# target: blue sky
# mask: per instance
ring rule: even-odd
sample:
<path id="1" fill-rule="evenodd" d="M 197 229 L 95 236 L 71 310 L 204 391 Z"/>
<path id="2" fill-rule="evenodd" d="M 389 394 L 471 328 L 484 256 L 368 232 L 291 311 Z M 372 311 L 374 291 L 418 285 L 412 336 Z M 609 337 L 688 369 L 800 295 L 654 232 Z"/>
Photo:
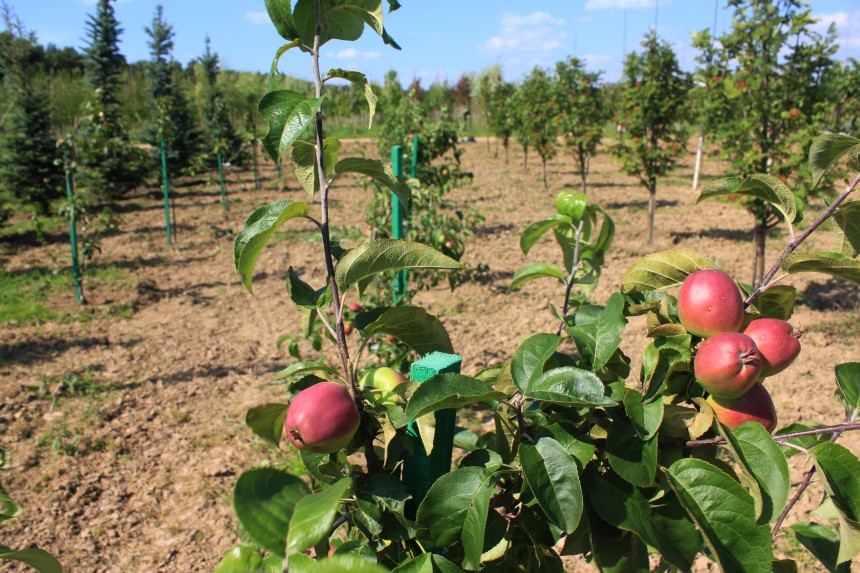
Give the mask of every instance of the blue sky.
<path id="1" fill-rule="evenodd" d="M 419 76 L 425 86 L 435 81 L 455 82 L 462 73 L 477 72 L 493 64 L 501 64 L 505 79 L 516 80 L 536 66 L 548 67 L 572 54 L 585 59 L 591 71 L 604 70 L 604 80 L 618 80 L 624 52 L 636 49 L 647 29 L 657 24 L 658 35 L 672 43 L 683 67 L 690 69 L 695 65 L 690 33 L 713 25 L 716 0 L 550 0 L 519 2 L 511 0 L 401 0 L 403 7 L 386 18 L 386 27 L 403 49 L 399 52 L 383 45 L 378 36 L 367 31 L 357 43 L 329 42 L 323 49 L 323 69 L 338 67 L 363 71 L 373 80 L 381 80 L 388 69 L 395 69 L 404 84 Z M 206 35 L 212 37 L 212 46 L 228 67 L 243 70 L 267 71 L 275 50 L 283 43 L 268 20 L 263 0 L 120 0 L 115 5 L 116 15 L 122 26 L 121 49 L 130 62 L 148 58 L 144 27 L 150 24 L 157 3 L 164 5 L 165 17 L 176 32 L 174 57 L 184 65 L 202 53 Z M 84 45 L 86 15 L 95 11 L 95 0 L 7 0 L 27 29 L 35 32 L 40 42 L 80 48 Z M 837 57 L 860 57 L 860 0 L 812 0 L 812 13 L 821 19 L 820 27 L 834 21 L 839 29 L 841 47 Z M 309 59 L 296 53 L 282 58 L 281 73 L 310 79 Z M 730 26 L 731 13 L 724 9 L 725 0 L 717 0 L 717 32 Z"/>

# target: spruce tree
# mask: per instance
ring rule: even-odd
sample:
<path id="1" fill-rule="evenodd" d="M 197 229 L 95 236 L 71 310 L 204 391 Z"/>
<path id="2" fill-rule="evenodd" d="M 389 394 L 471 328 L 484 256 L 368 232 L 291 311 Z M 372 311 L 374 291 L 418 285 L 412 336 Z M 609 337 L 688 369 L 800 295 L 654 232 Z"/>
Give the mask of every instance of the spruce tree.
<path id="1" fill-rule="evenodd" d="M 220 62 L 217 53 L 211 51 L 211 42 L 208 36 L 206 42 L 206 50 L 200 60 L 202 75 L 203 98 L 202 107 L 205 136 L 211 143 L 212 152 L 219 148 L 225 160 L 232 158 L 234 162 L 241 149 L 241 140 L 237 134 L 230 120 L 222 89 L 218 84 L 218 78 L 220 71 Z"/>
<path id="2" fill-rule="evenodd" d="M 80 183 L 97 201 L 107 201 L 117 199 L 141 182 L 140 157 L 131 146 L 122 121 L 121 110 L 118 97 L 125 60 L 119 51 L 118 40 L 122 31 L 116 18 L 110 0 L 98 0 L 96 15 L 90 15 L 86 27 L 88 44 L 85 50 L 86 58 L 86 71 L 92 94 L 85 106 L 83 117 L 79 124 L 76 136 L 79 141 Z"/>
<path id="3" fill-rule="evenodd" d="M 27 55 L 36 44 L 34 36 L 25 32 L 21 23 L 12 14 L 8 6 L 4 1 L 2 8 L 7 30 L 2 42 L 2 66 L 9 99 L 0 137 L 0 184 L 2 188 L 2 202 L 17 208 L 28 205 L 34 206 L 39 214 L 46 215 L 51 212 L 51 202 L 63 195 L 63 177 L 61 169 L 53 164 L 57 152 L 51 129 L 50 103 L 46 93 L 34 85 L 32 70 L 28 69 Z M 5 207 L 0 204 L 0 210 L 7 211 Z"/>
<path id="4" fill-rule="evenodd" d="M 165 140 L 171 172 L 187 172 L 192 167 L 194 159 L 200 148 L 200 133 L 195 125 L 186 99 L 176 79 L 181 67 L 172 58 L 174 30 L 163 18 L 163 7 L 159 4 L 151 26 L 144 29 L 150 39 L 148 44 L 152 58 L 148 67 L 151 85 L 150 89 L 155 127 L 150 137 L 151 143 L 158 147 L 161 139 Z"/>

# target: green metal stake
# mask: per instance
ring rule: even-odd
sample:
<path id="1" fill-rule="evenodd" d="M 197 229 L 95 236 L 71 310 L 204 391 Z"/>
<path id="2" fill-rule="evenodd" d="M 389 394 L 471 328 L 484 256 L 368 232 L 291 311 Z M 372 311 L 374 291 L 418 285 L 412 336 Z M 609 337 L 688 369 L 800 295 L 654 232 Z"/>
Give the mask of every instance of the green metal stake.
<path id="1" fill-rule="evenodd" d="M 434 482 L 440 477 L 450 471 L 451 465 L 456 414 L 456 409 L 446 409 L 435 412 L 435 431 L 432 450 L 428 456 L 426 452 L 416 422 L 411 422 L 407 427 L 407 434 L 413 446 L 413 451 L 404 453 L 403 480 L 413 498 L 406 505 L 407 515 L 414 518 L 417 508 Z M 438 374 L 447 373 L 460 373 L 462 358 L 457 355 L 438 352 L 434 352 L 425 356 L 413 364 L 411 368 L 410 380 L 421 383 Z"/>
<path id="2" fill-rule="evenodd" d="M 228 206 L 226 198 L 222 161 L 222 156 L 219 143 L 217 151 L 217 157 L 220 187 L 222 207 L 224 211 L 228 211 Z"/>
<path id="3" fill-rule="evenodd" d="M 411 160 L 410 175 L 413 179 L 417 177 L 418 147 L 419 149 L 419 137 L 417 133 L 413 135 Z"/>
<path id="4" fill-rule="evenodd" d="M 392 213 L 392 239 L 404 239 L 404 207 L 396 195 L 392 193 L 391 203 Z M 405 295 L 407 283 L 407 270 L 401 270 L 396 272 L 393 288 L 393 300 L 396 302 Z M 403 175 L 402 146 L 392 146 L 391 157 L 394 174 L 400 179 Z"/>
<path id="5" fill-rule="evenodd" d="M 82 304 L 85 302 L 82 289 L 82 278 L 79 265 L 78 254 L 76 228 L 76 212 L 74 202 L 74 186 L 73 177 L 69 164 L 69 156 L 68 151 L 65 152 L 66 164 L 66 182 L 67 198 L 69 202 L 70 214 L 70 237 L 73 277 L 73 281 L 75 293 L 75 299 L 77 304 Z"/>
<path id="6" fill-rule="evenodd" d="M 172 233 L 170 211 L 169 193 L 168 172 L 165 141 L 162 138 L 160 141 L 163 188 L 164 204 L 166 225 L 167 239 L 167 246 L 172 247 Z"/>

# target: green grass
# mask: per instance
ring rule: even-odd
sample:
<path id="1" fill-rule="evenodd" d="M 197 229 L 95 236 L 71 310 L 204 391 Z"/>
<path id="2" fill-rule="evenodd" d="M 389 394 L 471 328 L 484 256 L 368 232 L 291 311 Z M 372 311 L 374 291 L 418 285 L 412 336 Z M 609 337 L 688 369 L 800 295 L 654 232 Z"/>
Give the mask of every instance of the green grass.
<path id="1" fill-rule="evenodd" d="M 44 301 L 66 290 L 73 298 L 73 278 L 71 269 L 48 271 L 44 269 L 26 269 L 18 271 L 5 271 L 0 278 L 0 324 L 5 324 L 13 321 L 19 323 L 33 323 L 88 318 L 93 311 L 76 313 L 49 308 L 44 305 Z M 119 282 L 125 278 L 125 273 L 120 267 L 108 266 L 89 270 L 84 277 L 84 288 L 90 285 Z"/>

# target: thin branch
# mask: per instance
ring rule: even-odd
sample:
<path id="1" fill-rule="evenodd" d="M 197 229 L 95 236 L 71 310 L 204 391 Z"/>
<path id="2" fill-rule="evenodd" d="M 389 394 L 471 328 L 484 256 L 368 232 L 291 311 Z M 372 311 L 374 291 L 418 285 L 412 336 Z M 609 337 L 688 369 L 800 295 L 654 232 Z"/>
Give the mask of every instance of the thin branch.
<path id="1" fill-rule="evenodd" d="M 755 290 L 749 295 L 745 301 L 745 306 L 749 306 L 767 287 L 769 282 L 781 267 L 781 263 L 783 259 L 793 252 L 804 240 L 835 212 L 836 208 L 841 204 L 860 182 L 860 174 L 854 178 L 854 179 L 811 225 L 791 241 L 768 272 L 761 280 Z"/>
<path id="2" fill-rule="evenodd" d="M 774 442 L 781 443 L 793 439 L 802 437 L 833 433 L 837 436 L 843 432 L 860 430 L 860 423 L 853 423 L 849 421 L 845 423 L 778 435 L 773 436 Z M 661 442 L 658 447 L 665 448 L 690 448 L 724 444 L 727 441 L 722 437 L 715 437 L 703 439 L 671 442 Z"/>
<path id="3" fill-rule="evenodd" d="M 561 321 L 556 334 L 560 335 L 566 323 L 565 319 L 569 306 L 570 296 L 572 288 L 575 283 L 575 275 L 578 270 L 580 263 L 580 251 L 581 237 L 584 221 L 584 215 L 575 231 L 575 241 L 574 252 L 572 262 L 572 269 L 567 283 L 563 308 L 561 315 Z"/>

